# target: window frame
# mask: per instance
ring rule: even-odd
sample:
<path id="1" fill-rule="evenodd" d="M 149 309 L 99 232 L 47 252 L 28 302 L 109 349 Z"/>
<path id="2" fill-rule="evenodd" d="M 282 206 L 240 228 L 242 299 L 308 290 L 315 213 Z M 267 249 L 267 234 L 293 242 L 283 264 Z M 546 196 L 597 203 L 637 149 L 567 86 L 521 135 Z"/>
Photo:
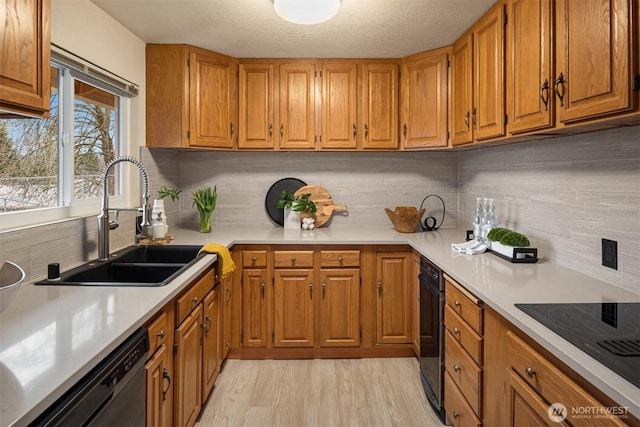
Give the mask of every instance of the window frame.
<path id="1" fill-rule="evenodd" d="M 130 141 L 132 116 L 131 105 L 131 98 L 137 95 L 137 86 L 125 81 L 120 85 L 114 85 L 110 83 L 123 81 L 119 77 L 106 74 L 107 72 L 68 53 L 61 54 L 58 48 L 57 55 L 52 51 L 51 66 L 58 69 L 58 149 L 58 206 L 37 208 L 21 211 L 0 213 L 0 232 L 32 227 L 78 218 L 96 215 L 100 212 L 102 196 L 84 199 L 74 199 L 74 133 L 73 129 L 74 113 L 74 80 L 81 81 L 117 96 L 119 100 L 117 133 L 118 145 L 117 156 L 129 155 L 133 148 Z M 117 194 L 109 197 L 109 206 L 126 208 L 139 206 L 141 197 L 138 170 L 118 164 L 114 168 L 118 176 L 119 187 Z"/>

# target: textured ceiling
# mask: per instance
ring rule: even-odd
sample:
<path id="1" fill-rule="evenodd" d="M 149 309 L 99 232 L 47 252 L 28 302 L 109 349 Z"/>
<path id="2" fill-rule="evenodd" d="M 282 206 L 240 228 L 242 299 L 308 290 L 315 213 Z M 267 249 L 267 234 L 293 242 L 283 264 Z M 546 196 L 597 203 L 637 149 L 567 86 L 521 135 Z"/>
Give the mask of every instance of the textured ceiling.
<path id="1" fill-rule="evenodd" d="M 325 23 L 309 26 L 287 23 L 276 15 L 270 0 L 90 0 L 146 43 L 185 43 L 240 58 L 398 58 L 451 44 L 459 36 L 477 20 L 497 0 L 343 0 L 337 16 Z"/>

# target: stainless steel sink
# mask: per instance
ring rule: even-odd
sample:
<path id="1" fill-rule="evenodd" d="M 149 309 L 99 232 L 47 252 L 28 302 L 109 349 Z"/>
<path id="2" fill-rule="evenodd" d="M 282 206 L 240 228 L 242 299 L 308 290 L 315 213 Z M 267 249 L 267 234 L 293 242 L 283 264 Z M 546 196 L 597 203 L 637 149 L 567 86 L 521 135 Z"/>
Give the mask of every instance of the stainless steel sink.
<path id="1" fill-rule="evenodd" d="M 199 259 L 198 253 L 201 247 L 196 245 L 169 245 L 165 246 L 132 246 L 112 254 L 107 261 L 94 261 L 62 273 L 59 279 L 47 279 L 34 283 L 38 285 L 65 285 L 88 286 L 164 286 L 188 268 Z"/>

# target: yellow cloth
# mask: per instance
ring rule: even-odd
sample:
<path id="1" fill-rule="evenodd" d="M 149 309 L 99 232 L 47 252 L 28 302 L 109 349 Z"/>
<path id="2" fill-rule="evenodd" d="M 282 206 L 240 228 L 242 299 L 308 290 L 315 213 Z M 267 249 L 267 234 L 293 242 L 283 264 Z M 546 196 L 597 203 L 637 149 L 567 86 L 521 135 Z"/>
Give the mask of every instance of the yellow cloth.
<path id="1" fill-rule="evenodd" d="M 216 253 L 221 259 L 221 277 L 223 278 L 235 271 L 235 264 L 227 247 L 223 245 L 215 243 L 206 243 L 200 250 L 198 254 L 203 253 Z"/>

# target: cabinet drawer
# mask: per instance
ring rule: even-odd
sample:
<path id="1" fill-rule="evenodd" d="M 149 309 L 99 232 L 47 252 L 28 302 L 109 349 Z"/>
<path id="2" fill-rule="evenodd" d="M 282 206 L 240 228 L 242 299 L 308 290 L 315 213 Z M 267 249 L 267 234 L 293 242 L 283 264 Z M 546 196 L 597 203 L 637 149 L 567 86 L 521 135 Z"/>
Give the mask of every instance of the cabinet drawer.
<path id="1" fill-rule="evenodd" d="M 266 268 L 267 264 L 267 250 L 258 250 L 256 251 L 243 251 L 242 260 L 244 268 Z"/>
<path id="2" fill-rule="evenodd" d="M 323 250 L 321 253 L 321 267 L 358 267 L 360 264 L 360 251 L 356 250 Z"/>
<path id="3" fill-rule="evenodd" d="M 483 338 L 479 335 L 457 314 L 453 310 L 450 306 L 445 306 L 445 325 L 447 330 L 451 332 L 452 336 L 469 354 L 478 364 L 482 364 L 482 352 Z"/>
<path id="4" fill-rule="evenodd" d="M 445 332 L 445 367 L 450 376 L 466 399 L 469 405 L 477 415 L 481 415 L 481 404 L 482 370 L 471 358 L 454 339 L 451 333 Z"/>
<path id="5" fill-rule="evenodd" d="M 508 347 L 508 359 L 511 370 L 520 377 L 547 402 L 561 402 L 568 408 L 580 408 L 603 407 L 601 403 L 563 373 L 550 362 L 513 333 L 512 331 L 507 331 Z M 570 410 L 566 419 L 571 425 L 597 426 L 602 425 L 602 419 L 594 418 L 574 418 Z M 613 417 L 607 419 L 607 425 L 616 426 L 626 425 L 621 419 Z"/>
<path id="6" fill-rule="evenodd" d="M 466 401 L 458 389 L 448 372 L 444 374 L 445 390 L 444 406 L 447 413 L 453 426 L 458 427 L 477 427 L 481 426 L 481 422 Z"/>
<path id="7" fill-rule="evenodd" d="M 184 320 L 194 307 L 198 305 L 203 300 L 205 296 L 214 286 L 214 274 L 213 270 L 209 270 L 206 274 L 196 281 L 194 285 L 189 288 L 182 296 L 177 299 L 176 314 L 177 312 L 176 325 L 179 325 Z"/>
<path id="8" fill-rule="evenodd" d="M 313 251 L 274 251 L 274 268 L 288 268 L 311 267 L 313 266 Z"/>
<path id="9" fill-rule="evenodd" d="M 446 288 L 445 293 L 447 305 L 448 305 L 466 322 L 479 334 L 483 334 L 483 315 L 482 302 L 448 277 L 446 275 Z"/>
<path id="10" fill-rule="evenodd" d="M 168 325 L 167 320 L 167 316 L 164 311 L 159 314 L 155 318 L 148 328 L 149 344 L 149 355 L 151 355 L 163 344 L 167 344 Z"/>

